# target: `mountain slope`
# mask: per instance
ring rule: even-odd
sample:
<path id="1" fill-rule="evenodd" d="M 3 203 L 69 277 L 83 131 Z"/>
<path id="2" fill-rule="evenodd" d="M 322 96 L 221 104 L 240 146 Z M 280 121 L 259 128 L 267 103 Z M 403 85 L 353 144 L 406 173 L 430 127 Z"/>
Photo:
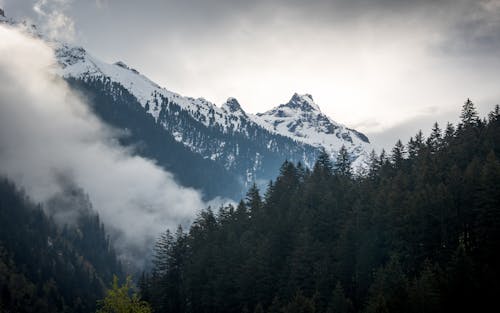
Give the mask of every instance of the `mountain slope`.
<path id="1" fill-rule="evenodd" d="M 290 102 L 265 113 L 254 115 L 246 113 L 235 98 L 230 98 L 220 107 L 202 98 L 185 97 L 161 87 L 134 69 L 121 62 L 108 64 L 89 54 L 84 48 L 45 39 L 54 49 L 58 64 L 54 69 L 54 73 L 64 78 L 89 98 L 93 109 L 102 120 L 115 127 L 126 131 L 128 138 L 121 138 L 120 143 L 136 147 L 137 153 L 157 161 L 157 163 L 173 173 L 182 184 L 202 190 L 206 197 L 224 196 L 237 199 L 253 181 L 262 186 L 277 175 L 280 166 L 284 160 L 299 162 L 310 167 L 323 148 L 335 159 L 340 146 L 346 145 L 355 169 L 364 167 L 370 147 L 367 138 L 359 133 L 333 121 L 322 113 L 309 95 L 294 95 Z M 33 25 L 25 29 L 36 36 L 44 38 Z"/>
<path id="2" fill-rule="evenodd" d="M 367 137 L 363 134 L 347 127 L 334 121 L 321 112 L 320 108 L 314 101 L 311 95 L 307 94 L 303 95 L 294 94 L 290 101 L 264 113 L 260 113 L 254 116 L 254 121 L 265 128 L 298 141 L 320 148 L 324 148 L 334 158 L 343 145 L 358 163 L 363 162 L 370 143 Z"/>
<path id="3" fill-rule="evenodd" d="M 173 135 L 154 120 L 128 91 L 120 85 L 109 80 L 89 79 L 85 81 L 72 78 L 67 78 L 69 85 L 75 90 L 85 95 L 88 103 L 95 114 L 102 120 L 113 127 L 124 131 L 126 135 L 118 137 L 120 144 L 132 148 L 134 152 L 144 157 L 155 160 L 157 164 L 172 173 L 180 184 L 184 186 L 189 186 L 202 191 L 204 196 L 207 200 L 218 196 L 233 198 L 239 195 L 241 190 L 240 183 L 236 176 L 229 172 L 222 166 L 193 152 L 183 144 L 176 141 Z M 217 185 L 212 183 L 214 176 L 218 181 Z"/>
<path id="4" fill-rule="evenodd" d="M 245 112 L 235 98 L 230 98 L 220 107 L 202 98 L 196 99 L 182 96 L 159 86 L 122 62 L 107 65 L 89 54 L 82 48 L 61 44 L 56 47 L 56 55 L 61 67 L 56 73 L 63 77 L 84 82 L 108 81 L 121 86 L 136 98 L 138 104 L 153 118 L 155 123 L 162 126 L 175 140 L 205 159 L 213 161 L 224 168 L 240 180 L 240 184 L 243 188 L 253 181 L 265 181 L 275 176 L 282 161 L 286 159 L 311 166 L 320 150 L 325 149 L 334 159 L 341 146 L 345 145 L 351 155 L 355 167 L 363 166 L 369 147 L 368 139 L 363 135 L 331 120 L 323 114 L 309 95 L 300 96 L 295 94 L 289 102 L 263 114 L 252 115 Z"/>

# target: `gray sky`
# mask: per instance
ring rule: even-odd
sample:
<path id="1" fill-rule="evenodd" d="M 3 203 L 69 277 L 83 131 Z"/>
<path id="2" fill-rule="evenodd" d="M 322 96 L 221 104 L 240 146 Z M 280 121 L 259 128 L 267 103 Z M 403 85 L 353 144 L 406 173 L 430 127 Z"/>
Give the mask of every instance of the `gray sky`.
<path id="1" fill-rule="evenodd" d="M 0 0 L 0 4 L 9 16 L 17 18 L 30 18 L 55 36 L 71 40 L 86 47 L 92 54 L 110 62 L 121 60 L 170 90 L 194 97 L 203 97 L 220 105 L 229 95 L 238 98 L 244 109 L 250 112 L 260 112 L 287 101 L 294 92 L 311 93 L 324 112 L 337 121 L 365 132 L 376 146 L 389 148 L 399 137 L 405 141 L 419 129 L 429 130 L 433 122 L 456 121 L 462 103 L 469 96 L 477 105 L 481 114 L 485 114 L 500 102 L 500 0 L 348 0 L 276 1 L 248 0 L 135 0 Z"/>

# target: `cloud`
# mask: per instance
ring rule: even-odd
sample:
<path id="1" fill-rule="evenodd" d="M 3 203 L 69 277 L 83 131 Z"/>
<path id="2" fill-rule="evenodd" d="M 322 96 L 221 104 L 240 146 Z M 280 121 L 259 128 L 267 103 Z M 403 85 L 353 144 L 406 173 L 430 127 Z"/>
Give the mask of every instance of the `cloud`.
<path id="1" fill-rule="evenodd" d="M 72 18 L 69 17 L 66 12 L 71 7 L 72 0 L 37 0 L 33 6 L 33 9 L 37 15 L 39 24 L 43 32 L 48 38 L 53 39 L 62 40 L 70 42 L 75 39 L 75 24 Z"/>
<path id="2" fill-rule="evenodd" d="M 119 251 L 129 258 L 136 254 L 143 258 L 158 234 L 168 228 L 173 228 L 179 223 L 185 224 L 195 216 L 196 212 L 206 205 L 197 191 L 179 186 L 171 175 L 158 167 L 151 161 L 131 154 L 115 143 L 114 133 L 90 113 L 82 99 L 73 94 L 64 81 L 50 74 L 50 70 L 56 65 L 52 50 L 42 41 L 29 37 L 14 29 L 0 25 L 0 113 L 0 173 L 6 175 L 27 191 L 31 198 L 38 202 L 46 202 L 64 191 L 69 183 L 61 183 L 61 177 L 85 191 L 107 227 L 111 230 Z"/>

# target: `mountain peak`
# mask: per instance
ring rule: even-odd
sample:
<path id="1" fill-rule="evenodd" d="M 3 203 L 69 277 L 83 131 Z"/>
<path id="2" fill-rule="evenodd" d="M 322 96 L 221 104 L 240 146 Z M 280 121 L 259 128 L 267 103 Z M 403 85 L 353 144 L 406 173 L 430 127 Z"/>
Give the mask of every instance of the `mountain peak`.
<path id="1" fill-rule="evenodd" d="M 295 109 L 300 109 L 304 111 L 308 111 L 310 112 L 314 111 L 321 112 L 320 108 L 319 107 L 314 101 L 312 95 L 308 94 L 302 94 L 294 93 L 292 97 L 288 103 L 283 106 L 289 107 Z"/>
<path id="2" fill-rule="evenodd" d="M 0 10 L 0 17 L 5 17 L 4 11 L 1 7 Z"/>
<path id="3" fill-rule="evenodd" d="M 226 100 L 227 101 L 223 104 L 222 108 L 226 109 L 228 112 L 232 113 L 238 111 L 243 111 L 237 99 L 232 97 L 231 97 Z"/>

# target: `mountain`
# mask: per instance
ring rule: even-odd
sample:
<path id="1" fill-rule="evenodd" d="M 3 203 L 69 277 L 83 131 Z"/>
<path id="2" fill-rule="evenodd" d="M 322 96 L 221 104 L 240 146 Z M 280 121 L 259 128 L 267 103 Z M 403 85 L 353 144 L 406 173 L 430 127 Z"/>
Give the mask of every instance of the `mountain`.
<path id="1" fill-rule="evenodd" d="M 254 115 L 245 112 L 236 98 L 230 98 L 220 107 L 202 98 L 185 97 L 161 87 L 134 69 L 122 62 L 107 64 L 87 53 L 83 48 L 62 44 L 56 47 L 56 56 L 61 66 L 57 71 L 58 75 L 78 83 L 88 93 L 100 89 L 103 94 L 113 95 L 119 88 L 121 94 L 128 93 L 136 108 L 151 118 L 151 122 L 164 129 L 165 143 L 156 142 L 155 145 L 172 146 L 172 138 L 191 152 L 228 171 L 219 182 L 225 190 L 237 180 L 238 190 L 242 191 L 255 181 L 262 185 L 277 174 L 281 163 L 287 159 L 294 162 L 301 162 L 310 168 L 319 153 L 324 148 L 334 159 L 339 149 L 344 145 L 350 153 L 355 168 L 362 167 L 366 159 L 370 145 L 368 139 L 362 134 L 333 121 L 320 111 L 310 95 L 301 95 L 295 94 L 287 104 L 283 104 L 265 113 Z M 119 122 L 129 118 L 121 110 L 129 104 L 119 103 L 116 96 L 108 98 L 107 105 L 117 105 L 116 115 L 124 115 L 112 121 L 98 108 L 104 105 L 104 100 L 94 105 L 96 112 L 107 122 L 120 128 L 128 128 L 127 125 Z M 153 155 L 146 153 L 145 156 L 154 158 L 161 165 L 174 173 L 184 184 L 193 185 L 178 175 L 182 174 L 176 169 L 184 160 L 164 160 L 165 156 Z M 211 196 L 221 195 L 234 197 L 234 190 L 225 194 L 219 190 L 207 193 Z M 149 138 L 138 136 L 137 141 L 151 145 Z M 206 187 L 197 186 L 206 192 Z M 191 166 L 185 163 L 181 166 Z M 230 178 L 223 178 L 229 174 Z"/>
<path id="2" fill-rule="evenodd" d="M 295 93 L 288 103 L 279 105 L 278 107 L 264 113 L 260 113 L 254 116 L 254 121 L 263 127 L 271 131 L 291 138 L 297 141 L 320 148 L 324 148 L 334 158 L 342 146 L 346 148 L 357 162 L 354 166 L 362 164 L 366 157 L 365 153 L 370 147 L 368 138 L 363 134 L 355 130 L 348 128 L 341 124 L 337 123 L 321 112 L 320 108 L 309 94 L 301 95 Z"/>
<path id="3" fill-rule="evenodd" d="M 57 41 L 48 41 L 53 48 L 59 65 L 53 72 L 69 81 L 70 85 L 86 95 L 94 112 L 105 122 L 119 129 L 126 130 L 128 137 L 119 139 L 122 144 L 133 146 L 139 154 L 155 160 L 161 166 L 173 173 L 180 183 L 201 190 L 207 198 L 218 196 L 237 198 L 255 181 L 261 187 L 277 175 L 283 160 L 300 162 L 310 168 L 323 148 L 334 158 L 343 145 L 348 150 L 355 170 L 362 169 L 365 165 L 370 145 L 367 137 L 332 120 L 322 112 L 311 96 L 294 94 L 290 101 L 262 114 L 249 114 L 244 111 L 236 98 L 230 98 L 220 106 L 201 98 L 186 97 L 161 87 L 133 68 L 120 61 L 109 65 L 90 54 L 84 48 Z M 33 25 L 28 31 L 44 38 Z M 217 184 L 212 183 L 217 178 Z"/>

